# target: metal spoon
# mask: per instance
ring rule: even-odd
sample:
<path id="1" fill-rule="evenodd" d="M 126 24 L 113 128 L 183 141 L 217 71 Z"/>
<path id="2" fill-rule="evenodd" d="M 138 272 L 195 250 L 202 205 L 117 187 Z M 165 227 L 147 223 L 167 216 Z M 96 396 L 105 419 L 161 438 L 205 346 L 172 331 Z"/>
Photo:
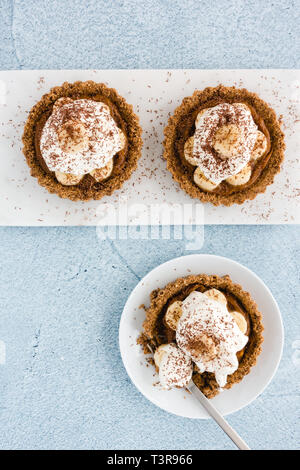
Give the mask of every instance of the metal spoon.
<path id="1" fill-rule="evenodd" d="M 205 396 L 192 381 L 191 381 L 187 388 L 206 410 L 209 414 L 217 423 L 240 450 L 251 450 L 243 440 L 236 432 L 227 422 L 212 404 L 210 400 L 205 397 Z"/>
<path id="2" fill-rule="evenodd" d="M 212 404 L 198 388 L 192 380 L 191 381 L 187 388 L 206 410 L 209 414 L 217 423 L 228 436 L 235 444 L 240 450 L 251 450 L 243 440 L 236 432 L 227 422 Z M 147 346 L 152 355 L 154 354 L 152 349 L 149 343 Z"/>

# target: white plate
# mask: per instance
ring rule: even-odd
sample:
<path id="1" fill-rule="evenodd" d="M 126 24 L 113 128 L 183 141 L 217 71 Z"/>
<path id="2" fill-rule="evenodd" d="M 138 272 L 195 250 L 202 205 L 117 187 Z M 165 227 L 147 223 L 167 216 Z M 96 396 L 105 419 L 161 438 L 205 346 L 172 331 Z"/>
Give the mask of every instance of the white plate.
<path id="1" fill-rule="evenodd" d="M 124 225 L 114 220 L 113 211 L 117 211 L 121 200 L 125 200 L 136 214 L 136 203 L 141 220 L 147 218 L 152 205 L 163 204 L 173 204 L 182 208 L 188 205 L 191 209 L 199 206 L 200 201 L 191 198 L 174 182 L 163 158 L 163 130 L 170 116 L 185 96 L 189 96 L 197 89 L 223 84 L 244 87 L 256 93 L 274 108 L 278 116 L 282 116 L 287 147 L 282 169 L 265 193 L 241 205 L 235 204 L 229 207 L 204 204 L 204 219 L 197 219 L 199 224 L 271 224 L 300 223 L 300 200 L 297 196 L 299 185 L 299 165 L 300 95 L 299 90 L 300 70 L 194 70 L 42 70 L 0 71 L 0 225 L 46 226 L 53 225 L 96 225 L 101 222 L 100 212 L 106 208 L 111 215 L 110 224 Z M 92 80 L 104 82 L 113 87 L 132 105 L 139 116 L 143 132 L 143 151 L 137 169 L 121 189 L 99 201 L 72 201 L 60 198 L 38 185 L 36 178 L 31 177 L 22 150 L 21 138 L 27 114 L 32 107 L 51 87 L 67 81 Z M 144 223 L 136 221 L 137 225 Z"/>
<path id="2" fill-rule="evenodd" d="M 252 369 L 250 374 L 245 377 L 241 383 L 234 385 L 232 389 L 224 391 L 211 401 L 223 416 L 234 412 L 244 407 L 254 400 L 265 388 L 274 376 L 281 358 L 284 336 L 282 321 L 278 305 L 268 288 L 259 277 L 247 268 L 240 264 L 227 258 L 212 255 L 194 254 L 173 259 L 159 266 L 146 275 L 133 290 L 127 301 L 121 318 L 119 334 L 119 342 L 122 359 L 128 374 L 134 384 L 145 397 L 164 410 L 184 417 L 206 419 L 208 415 L 195 399 L 184 390 L 177 390 L 165 391 L 154 385 L 159 380 L 153 366 L 147 364 L 145 356 L 136 341 L 142 329 L 142 324 L 145 318 L 145 310 L 138 308 L 143 304 L 149 307 L 149 294 L 154 288 L 162 287 L 179 277 L 201 273 L 223 275 L 229 274 L 233 281 L 242 285 L 243 289 L 250 292 L 263 316 L 264 332 L 264 338 L 263 349 L 257 363 Z"/>

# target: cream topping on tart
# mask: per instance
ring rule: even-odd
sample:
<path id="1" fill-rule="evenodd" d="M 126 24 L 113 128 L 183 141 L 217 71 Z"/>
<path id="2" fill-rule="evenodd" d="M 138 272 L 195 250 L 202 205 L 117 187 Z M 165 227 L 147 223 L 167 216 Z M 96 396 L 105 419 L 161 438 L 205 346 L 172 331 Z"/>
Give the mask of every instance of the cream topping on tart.
<path id="1" fill-rule="evenodd" d="M 204 108 L 199 112 L 195 121 L 195 134 L 186 141 L 184 147 L 184 157 L 192 165 L 196 167 L 193 177 L 195 184 L 205 191 L 212 192 L 224 180 L 232 186 L 240 186 L 246 184 L 251 178 L 253 163 L 264 155 L 267 149 L 267 137 L 259 130 L 253 119 L 250 108 L 244 103 L 223 103 L 211 108 Z"/>
<path id="2" fill-rule="evenodd" d="M 226 304 L 216 300 L 212 297 L 197 291 L 193 291 L 182 303 L 182 313 L 177 325 L 176 336 L 176 341 L 178 346 L 197 366 L 200 373 L 207 372 L 214 373 L 217 382 L 220 387 L 224 387 L 227 382 L 227 377 L 238 369 L 239 363 L 236 353 L 244 348 L 248 341 L 248 337 L 243 334 L 233 316 L 228 310 Z"/>
<path id="3" fill-rule="evenodd" d="M 113 157 L 117 153 L 124 147 L 125 138 L 123 132 L 118 128 L 116 123 L 110 113 L 109 107 L 103 103 L 86 99 L 81 99 L 73 100 L 69 98 L 61 98 L 55 103 L 52 113 L 48 119 L 43 129 L 40 142 L 40 147 L 42 156 L 50 171 L 60 172 L 64 174 L 69 174 L 77 176 L 81 176 L 91 172 L 96 169 L 100 169 L 106 167 Z"/>
<path id="4" fill-rule="evenodd" d="M 245 105 L 241 103 L 227 104 L 229 103 L 223 103 L 214 107 L 206 109 L 197 116 L 196 123 L 196 130 L 194 136 L 193 157 L 198 166 L 206 178 L 215 183 L 219 183 L 223 180 L 240 172 L 247 164 L 250 160 L 251 156 L 257 137 L 258 128 L 253 119 L 250 109 Z"/>

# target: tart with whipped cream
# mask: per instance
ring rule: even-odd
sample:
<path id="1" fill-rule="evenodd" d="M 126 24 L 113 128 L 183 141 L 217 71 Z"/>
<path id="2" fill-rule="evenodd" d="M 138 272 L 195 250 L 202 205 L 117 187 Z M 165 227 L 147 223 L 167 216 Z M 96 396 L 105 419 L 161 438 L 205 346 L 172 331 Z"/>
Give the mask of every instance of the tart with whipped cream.
<path id="1" fill-rule="evenodd" d="M 284 156 L 284 136 L 274 111 L 254 93 L 233 87 L 220 86 L 213 88 L 208 87 L 202 91 L 195 91 L 193 95 L 184 99 L 171 117 L 165 130 L 164 155 L 167 161 L 167 166 L 174 178 L 190 196 L 215 205 L 221 204 L 229 206 L 235 203 L 241 204 L 248 199 L 254 199 L 258 193 L 264 193 L 267 186 L 273 183 L 275 174 L 279 172 Z"/>
<path id="2" fill-rule="evenodd" d="M 28 117 L 23 135 L 24 153 L 28 164 L 31 169 L 31 175 L 37 178 L 40 185 L 46 187 L 50 193 L 57 193 L 60 197 L 75 200 L 99 199 L 106 195 L 111 195 L 114 190 L 119 189 L 137 167 L 137 162 L 141 154 L 142 140 L 141 135 L 142 131 L 137 117 L 134 113 L 132 107 L 114 90 L 101 83 L 83 82 L 68 83 L 52 88 L 31 110 Z"/>
<path id="3" fill-rule="evenodd" d="M 199 274 L 177 279 L 161 289 L 154 290 L 150 296 L 151 301 L 146 313 L 146 319 L 143 325 L 144 330 L 138 341 L 144 348 L 145 355 L 151 350 L 154 354 L 154 362 L 162 388 L 166 389 L 187 387 L 191 380 L 209 398 L 216 396 L 221 390 L 231 388 L 235 383 L 240 382 L 255 364 L 260 351 L 263 340 L 262 316 L 249 293 L 245 292 L 240 285 L 233 283 L 228 275 L 221 277 L 214 275 Z"/>

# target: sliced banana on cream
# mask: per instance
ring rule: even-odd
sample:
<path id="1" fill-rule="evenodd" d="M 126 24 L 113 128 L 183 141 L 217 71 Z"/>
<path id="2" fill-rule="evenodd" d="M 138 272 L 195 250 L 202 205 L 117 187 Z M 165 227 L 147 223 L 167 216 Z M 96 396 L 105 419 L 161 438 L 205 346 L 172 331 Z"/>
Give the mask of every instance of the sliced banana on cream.
<path id="1" fill-rule="evenodd" d="M 101 168 L 97 169 L 91 171 L 90 174 L 97 182 L 100 182 L 106 179 L 111 175 L 113 168 L 113 159 L 112 159 L 108 161 L 107 165 Z"/>
<path id="2" fill-rule="evenodd" d="M 182 302 L 180 301 L 174 301 L 168 308 L 164 318 L 165 322 L 169 328 L 175 331 L 176 331 L 178 322 L 182 314 Z"/>
<path id="3" fill-rule="evenodd" d="M 157 368 L 159 369 L 160 364 L 164 355 L 165 354 L 166 354 L 165 348 L 169 345 L 166 344 L 162 344 L 155 350 L 154 357 L 154 361 Z"/>
<path id="4" fill-rule="evenodd" d="M 154 353 L 154 360 L 157 371 L 158 371 L 160 384 L 162 388 L 168 390 L 175 387 L 178 388 L 182 388 L 188 386 L 192 377 L 193 369 L 191 358 L 187 355 L 174 343 L 160 345 Z"/>
<path id="5" fill-rule="evenodd" d="M 266 136 L 260 131 L 257 132 L 257 137 L 252 153 L 251 158 L 252 160 L 256 160 L 262 157 L 266 151 L 267 149 L 268 142 Z"/>
<path id="6" fill-rule="evenodd" d="M 55 174 L 56 179 L 63 185 L 68 186 L 75 185 L 79 183 L 83 177 L 82 175 L 77 175 L 69 174 L 58 171 L 56 171 Z"/>
<path id="7" fill-rule="evenodd" d="M 220 291 L 217 289 L 213 288 L 206 291 L 204 293 L 205 295 L 222 304 L 227 305 L 227 300 L 225 295 Z M 245 318 L 241 313 L 237 312 L 233 311 L 235 312 L 230 312 L 237 324 L 239 328 L 243 334 L 246 334 L 247 328 L 247 322 Z"/>
<path id="8" fill-rule="evenodd" d="M 248 163 L 240 172 L 226 179 L 226 182 L 230 184 L 230 185 L 237 186 L 245 184 L 250 180 L 252 170 L 251 169 L 251 165 Z"/>
<path id="9" fill-rule="evenodd" d="M 124 149 L 124 148 L 126 144 L 126 137 L 122 130 L 119 127 L 118 129 L 120 138 L 122 147 L 121 150 Z"/>
<path id="10" fill-rule="evenodd" d="M 196 166 L 198 165 L 198 159 L 194 158 L 193 155 L 194 140 L 194 136 L 192 136 L 185 142 L 184 149 L 184 156 L 185 158 L 191 165 Z"/>
<path id="11" fill-rule="evenodd" d="M 218 183 L 214 183 L 206 178 L 202 172 L 199 167 L 195 170 L 193 177 L 195 184 L 202 189 L 206 191 L 211 191 L 215 189 L 218 185 Z"/>
<path id="12" fill-rule="evenodd" d="M 206 291 L 204 293 L 205 295 L 222 304 L 227 305 L 227 300 L 224 294 L 220 291 L 217 289 L 213 288 Z"/>
<path id="13" fill-rule="evenodd" d="M 244 139 L 244 136 L 239 126 L 232 124 L 226 124 L 218 128 L 214 136 L 214 142 L 213 146 L 215 150 L 222 158 L 231 159 L 237 157 L 239 154 L 242 143 Z"/>
<path id="14" fill-rule="evenodd" d="M 216 351 L 217 352 L 215 343 L 212 337 L 208 336 L 206 333 L 202 333 L 198 340 L 195 348 L 191 350 L 192 357 L 193 357 L 196 361 L 198 356 L 199 357 L 205 358 L 208 360 L 212 359 L 217 356 L 216 355 Z"/>
<path id="15" fill-rule="evenodd" d="M 70 98 L 66 97 L 60 97 L 62 98 L 58 98 L 53 105 L 53 109 L 57 108 L 69 103 L 71 103 L 74 101 Z"/>
<path id="16" fill-rule="evenodd" d="M 200 120 L 204 113 L 206 112 L 207 108 L 201 110 L 200 111 L 197 116 L 195 122 L 195 127 L 198 128 L 198 127 L 201 122 Z"/>
<path id="17" fill-rule="evenodd" d="M 233 103 L 233 106 L 236 107 L 241 108 L 247 111 L 251 111 L 249 107 L 244 103 Z"/>
<path id="18" fill-rule="evenodd" d="M 245 318 L 241 313 L 237 312 L 230 312 L 232 315 L 240 330 L 243 334 L 246 334 L 247 330 L 247 322 Z"/>
<path id="19" fill-rule="evenodd" d="M 110 107 L 106 104 L 102 102 L 101 101 L 101 105 L 104 110 L 110 114 L 111 114 L 111 112 Z"/>
<path id="20" fill-rule="evenodd" d="M 69 119 L 61 125 L 57 132 L 57 136 L 60 148 L 64 152 L 72 155 L 78 153 L 83 152 L 87 150 L 89 145 L 89 137 L 85 125 L 79 120 L 75 120 Z"/>

